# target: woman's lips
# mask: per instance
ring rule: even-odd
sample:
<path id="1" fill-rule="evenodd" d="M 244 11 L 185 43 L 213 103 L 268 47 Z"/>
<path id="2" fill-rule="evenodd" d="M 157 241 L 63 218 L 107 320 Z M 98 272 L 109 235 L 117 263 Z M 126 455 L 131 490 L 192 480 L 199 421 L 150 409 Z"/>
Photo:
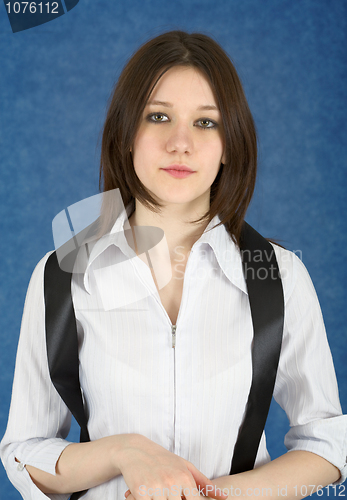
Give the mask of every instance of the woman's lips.
<path id="1" fill-rule="evenodd" d="M 172 176 L 178 178 L 184 178 L 193 174 L 194 173 L 196 172 L 192 171 L 182 170 L 168 169 L 162 169 L 166 172 Z"/>

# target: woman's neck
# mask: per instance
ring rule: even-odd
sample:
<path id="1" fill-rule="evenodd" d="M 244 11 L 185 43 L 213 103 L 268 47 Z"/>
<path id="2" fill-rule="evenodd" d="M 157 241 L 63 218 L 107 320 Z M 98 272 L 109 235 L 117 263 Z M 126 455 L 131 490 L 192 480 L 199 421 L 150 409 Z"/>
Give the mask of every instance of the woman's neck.
<path id="1" fill-rule="evenodd" d="M 202 234 L 207 226 L 206 222 L 198 224 L 192 224 L 187 221 L 199 219 L 207 210 L 187 210 L 187 207 L 179 204 L 172 204 L 162 209 L 160 215 L 149 210 L 137 201 L 135 210 L 129 219 L 130 226 L 153 226 L 163 229 L 171 257 L 178 252 L 187 256 L 190 252 L 192 247 Z"/>

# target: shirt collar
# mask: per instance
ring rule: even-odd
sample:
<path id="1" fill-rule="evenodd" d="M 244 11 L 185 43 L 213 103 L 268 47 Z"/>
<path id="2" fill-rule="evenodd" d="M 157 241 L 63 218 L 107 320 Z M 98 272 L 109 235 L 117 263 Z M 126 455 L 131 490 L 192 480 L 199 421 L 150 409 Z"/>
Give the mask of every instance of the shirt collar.
<path id="1" fill-rule="evenodd" d="M 89 243 L 89 254 L 88 261 L 85 267 L 84 278 L 84 287 L 90 295 L 89 271 L 92 264 L 99 255 L 112 245 L 119 247 L 126 256 L 130 258 L 136 257 L 136 253 L 132 250 L 127 241 L 125 236 L 124 229 L 131 229 L 128 221 L 132 208 L 131 202 L 129 203 L 126 208 L 123 209 L 109 233 L 97 240 Z"/>
<path id="2" fill-rule="evenodd" d="M 229 280 L 232 283 L 242 291 L 247 294 L 247 288 L 242 268 L 242 263 L 240 250 L 234 242 L 223 224 L 218 225 L 221 221 L 217 214 L 210 222 L 202 235 L 193 246 L 194 247 L 205 243 L 211 247 L 215 255 L 217 261 L 224 274 Z M 211 232 L 207 230 L 212 229 Z"/>
<path id="3" fill-rule="evenodd" d="M 192 248 L 197 247 L 204 244 L 208 244 L 212 249 L 219 265 L 226 277 L 236 286 L 242 291 L 247 294 L 247 288 L 242 269 L 242 263 L 239 249 L 230 236 L 223 224 L 218 225 L 221 221 L 217 214 L 209 223 L 201 237 L 195 242 Z M 114 245 L 120 248 L 123 253 L 130 258 L 136 257 L 136 253 L 132 250 L 127 241 L 124 232 L 125 229 L 131 229 L 128 220 L 132 207 L 130 202 L 127 207 L 122 210 L 110 232 L 105 236 L 94 242 L 90 243 L 90 251 L 88 261 L 84 275 L 84 285 L 88 293 L 90 293 L 89 274 L 90 267 L 96 258 L 110 246 Z"/>

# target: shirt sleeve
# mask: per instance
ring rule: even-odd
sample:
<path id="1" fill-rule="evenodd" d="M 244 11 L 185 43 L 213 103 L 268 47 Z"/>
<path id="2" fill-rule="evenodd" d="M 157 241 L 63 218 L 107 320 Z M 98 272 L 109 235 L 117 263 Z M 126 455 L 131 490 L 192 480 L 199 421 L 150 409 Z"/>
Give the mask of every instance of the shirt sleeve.
<path id="1" fill-rule="evenodd" d="M 12 483 L 21 494 L 24 499 L 37 500 L 46 499 L 63 500 L 68 499 L 70 495 L 46 495 L 36 487 L 26 469 L 24 465 L 30 465 L 54 475 L 57 461 L 62 452 L 70 442 L 65 439 L 69 432 L 71 420 L 71 414 L 54 387 L 50 378 L 46 353 L 45 332 L 43 281 L 45 263 L 50 254 L 49 252 L 37 265 L 31 277 L 26 297 L 18 346 L 10 410 L 7 428 L 0 445 L 1 458 L 9 478 Z"/>
<path id="2" fill-rule="evenodd" d="M 318 298 L 308 272 L 301 261 L 294 253 L 275 247 L 284 289 L 285 307 L 284 329 L 281 353 L 274 392 L 274 398 L 285 411 L 289 419 L 290 429 L 285 438 L 285 445 L 289 451 L 302 450 L 314 453 L 324 458 L 340 470 L 341 478 L 334 484 L 341 484 L 347 477 L 347 416 L 342 415 L 335 372 Z"/>

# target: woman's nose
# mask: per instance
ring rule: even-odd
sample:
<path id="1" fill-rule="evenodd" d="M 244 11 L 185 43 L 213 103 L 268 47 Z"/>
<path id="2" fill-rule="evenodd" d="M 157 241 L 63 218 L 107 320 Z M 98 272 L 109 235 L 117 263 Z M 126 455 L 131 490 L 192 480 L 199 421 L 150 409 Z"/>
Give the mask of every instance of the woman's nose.
<path id="1" fill-rule="evenodd" d="M 177 125 L 173 127 L 170 131 L 166 146 L 168 152 L 187 153 L 192 153 L 193 149 L 193 141 L 192 132 L 187 125 L 181 125 L 177 124 Z"/>

